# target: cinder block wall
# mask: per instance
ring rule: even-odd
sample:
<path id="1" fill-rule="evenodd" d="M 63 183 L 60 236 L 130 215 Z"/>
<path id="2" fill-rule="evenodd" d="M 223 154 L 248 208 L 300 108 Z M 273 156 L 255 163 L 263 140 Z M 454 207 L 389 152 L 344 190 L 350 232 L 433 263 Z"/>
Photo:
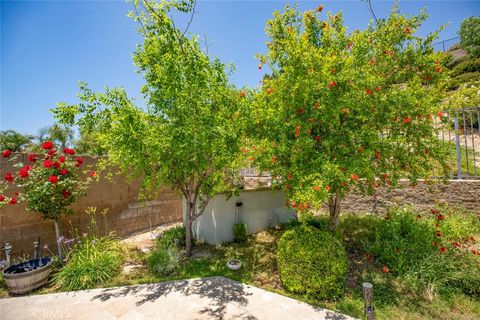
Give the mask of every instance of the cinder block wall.
<path id="1" fill-rule="evenodd" d="M 121 236 L 137 232 L 158 225 L 169 222 L 180 221 L 182 217 L 182 204 L 180 195 L 166 187 L 161 190 L 154 201 L 142 202 L 138 201 L 138 195 L 140 188 L 139 181 L 128 181 L 123 175 L 114 175 L 111 180 L 102 178 L 97 182 L 92 183 L 86 195 L 71 207 L 75 213 L 60 220 L 62 235 L 70 237 L 75 233 L 81 234 L 88 231 L 89 217 L 84 211 L 89 207 L 97 207 L 97 225 L 101 233 L 114 231 L 117 235 Z M 41 245 L 46 244 L 51 248 L 55 248 L 55 236 L 53 220 L 44 220 L 38 215 L 25 209 L 24 203 L 14 205 L 6 205 L 0 209 L 0 246 L 7 242 L 13 245 L 12 256 L 33 255 L 33 242 L 40 236 Z M 0 176 L 3 180 L 5 173 L 9 171 L 16 175 L 19 169 L 13 167 L 2 157 L 0 163 Z M 94 168 L 96 160 L 89 157 L 84 157 L 85 161 L 83 168 Z M 99 213 L 108 207 L 108 213 L 105 220 Z M 26 155 L 19 155 L 19 159 L 27 163 Z M 7 190 L 7 195 L 12 195 L 16 190 Z M 4 254 L 0 251 L 0 260 L 4 259 Z M 42 250 L 44 255 L 49 253 Z"/>
<path id="2" fill-rule="evenodd" d="M 361 213 L 372 212 L 376 202 L 376 208 L 377 212 L 385 212 L 387 208 L 397 205 L 412 205 L 419 210 L 428 210 L 439 203 L 447 203 L 451 205 L 461 206 L 474 212 L 480 214 L 480 180 L 452 180 L 445 184 L 441 183 L 429 186 L 420 181 L 416 187 L 411 187 L 407 181 L 402 181 L 397 188 L 393 189 L 382 188 L 378 188 L 376 196 L 365 196 L 355 192 L 350 192 L 342 203 L 341 211 L 356 213 Z"/>

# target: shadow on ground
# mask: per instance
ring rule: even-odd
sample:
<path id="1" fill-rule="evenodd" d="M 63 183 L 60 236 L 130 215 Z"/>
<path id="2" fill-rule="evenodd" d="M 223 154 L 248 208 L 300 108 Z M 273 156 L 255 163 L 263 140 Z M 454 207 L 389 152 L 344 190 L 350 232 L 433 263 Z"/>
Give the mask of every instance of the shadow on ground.
<path id="1" fill-rule="evenodd" d="M 138 306 L 148 302 L 153 302 L 163 296 L 175 293 L 179 293 L 186 296 L 196 295 L 200 298 L 206 298 L 211 301 L 208 307 L 203 308 L 199 313 L 215 319 L 223 319 L 226 313 L 226 308 L 229 303 L 235 303 L 241 307 L 247 305 L 248 301 L 247 297 L 253 294 L 245 291 L 245 287 L 241 283 L 222 277 L 210 277 L 200 279 L 175 281 L 151 284 L 141 285 L 131 287 L 109 288 L 104 290 L 99 294 L 93 297 L 92 300 L 108 301 L 109 299 L 130 296 L 138 297 L 136 304 Z M 237 315 L 242 319 L 253 320 L 257 318 L 247 314 Z"/>

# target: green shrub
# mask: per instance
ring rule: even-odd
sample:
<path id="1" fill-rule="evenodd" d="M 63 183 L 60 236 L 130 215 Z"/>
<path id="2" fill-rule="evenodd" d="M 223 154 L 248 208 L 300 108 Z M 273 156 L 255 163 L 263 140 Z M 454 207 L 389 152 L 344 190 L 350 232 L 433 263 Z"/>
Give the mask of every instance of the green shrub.
<path id="1" fill-rule="evenodd" d="M 476 58 L 478 59 L 472 59 L 466 60 L 460 63 L 453 68 L 452 72 L 452 76 L 457 76 L 462 74 L 476 72 L 480 72 L 480 58 Z"/>
<path id="2" fill-rule="evenodd" d="M 82 238 L 73 246 L 71 251 L 67 254 L 67 262 L 54 277 L 54 283 L 63 290 L 78 290 L 92 288 L 105 283 L 119 273 L 123 257 L 123 247 L 119 241 L 111 237 L 86 237 Z"/>
<path id="3" fill-rule="evenodd" d="M 375 236 L 375 240 L 373 244 L 366 244 L 366 251 L 372 254 L 379 262 L 388 266 L 391 271 L 402 274 L 432 253 L 439 249 L 434 245 L 435 237 L 435 227 L 433 222 L 427 219 L 418 219 L 417 214 L 410 208 L 401 208 L 388 211 L 387 218 L 379 223 Z"/>
<path id="4" fill-rule="evenodd" d="M 185 230 L 184 226 L 176 226 L 178 227 L 171 228 L 165 231 L 161 234 L 157 240 L 157 247 L 160 248 L 167 249 L 173 247 L 184 247 L 185 245 Z"/>
<path id="5" fill-rule="evenodd" d="M 327 215 L 316 215 L 309 213 L 305 213 L 300 216 L 300 222 L 308 226 L 310 226 L 317 229 L 322 230 L 329 231 L 330 221 Z"/>
<path id="6" fill-rule="evenodd" d="M 233 230 L 234 242 L 241 243 L 239 242 L 243 242 L 247 240 L 247 228 L 246 224 L 240 223 L 235 223 L 237 224 L 233 224 Z"/>
<path id="7" fill-rule="evenodd" d="M 477 81 L 480 79 L 480 72 L 470 72 L 468 73 L 464 73 L 457 76 L 450 81 L 448 87 L 449 90 L 455 90 L 459 88 L 462 84 L 470 82 Z"/>
<path id="8" fill-rule="evenodd" d="M 151 272 L 158 276 L 165 276 L 171 274 L 175 271 L 179 264 L 181 256 L 179 252 L 174 246 L 167 248 L 158 248 L 151 253 L 147 260 Z"/>
<path id="9" fill-rule="evenodd" d="M 304 294 L 320 299 L 334 299 L 343 295 L 344 291 L 347 268 L 347 258 L 345 249 L 343 245 L 333 234 L 307 226 L 299 226 L 284 233 L 278 243 L 278 267 L 282 283 L 287 290 L 297 293 Z"/>
<path id="10" fill-rule="evenodd" d="M 405 280 L 410 289 L 421 292 L 430 299 L 434 297 L 439 290 L 448 289 L 460 290 L 467 294 L 478 294 L 480 290 L 480 259 L 472 251 L 472 238 L 480 233 L 480 222 L 475 214 L 446 206 L 433 209 L 426 214 L 413 211 L 411 208 L 399 208 L 391 210 L 388 214 L 386 219 L 382 219 L 377 227 L 375 243 L 365 245 L 365 250 L 371 254 L 382 265 L 387 265 L 390 271 L 399 275 Z"/>

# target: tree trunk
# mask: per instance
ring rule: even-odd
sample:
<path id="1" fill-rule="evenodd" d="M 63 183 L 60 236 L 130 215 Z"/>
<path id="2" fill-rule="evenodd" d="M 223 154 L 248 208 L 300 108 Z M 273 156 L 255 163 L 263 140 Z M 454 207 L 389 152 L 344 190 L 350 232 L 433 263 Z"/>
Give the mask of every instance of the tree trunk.
<path id="1" fill-rule="evenodd" d="M 339 222 L 340 208 L 340 204 L 341 200 L 340 196 L 337 191 L 337 193 L 331 195 L 328 202 L 330 218 L 330 228 L 333 232 L 337 227 Z"/>
<path id="2" fill-rule="evenodd" d="M 186 243 L 185 241 L 186 249 L 186 256 L 191 256 L 192 248 L 192 223 L 189 216 L 187 215 L 185 228 L 186 234 Z"/>
<path id="3" fill-rule="evenodd" d="M 54 221 L 56 237 L 57 251 L 60 260 L 63 260 L 64 259 L 64 255 L 61 243 L 60 242 L 60 232 L 59 221 L 60 220 L 56 219 Z"/>

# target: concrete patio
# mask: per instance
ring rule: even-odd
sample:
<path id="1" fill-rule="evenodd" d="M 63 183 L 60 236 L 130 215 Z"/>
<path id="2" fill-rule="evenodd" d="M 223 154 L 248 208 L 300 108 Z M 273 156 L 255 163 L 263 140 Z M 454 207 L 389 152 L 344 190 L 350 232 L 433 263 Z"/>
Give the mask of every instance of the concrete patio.
<path id="1" fill-rule="evenodd" d="M 0 300 L 0 319 L 5 320 L 34 319 L 93 319 L 97 320 L 126 319 L 245 319 L 251 320 L 258 319 L 274 320 L 309 319 L 333 319 L 340 320 L 353 318 L 324 309 L 316 307 L 270 292 L 222 277 L 212 277 L 207 278 L 112 288 L 11 298 Z"/>

